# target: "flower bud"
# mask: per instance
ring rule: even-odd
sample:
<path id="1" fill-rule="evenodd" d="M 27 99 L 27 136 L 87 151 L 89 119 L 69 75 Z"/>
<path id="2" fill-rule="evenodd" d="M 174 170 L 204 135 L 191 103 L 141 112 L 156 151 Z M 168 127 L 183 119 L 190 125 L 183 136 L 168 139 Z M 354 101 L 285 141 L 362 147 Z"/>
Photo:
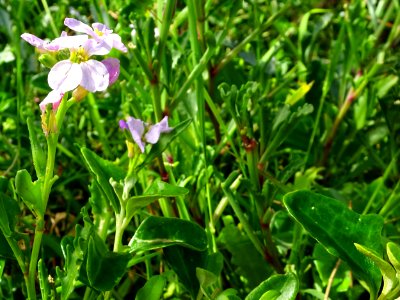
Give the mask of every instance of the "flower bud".
<path id="1" fill-rule="evenodd" d="M 58 61 L 57 60 L 52 54 L 46 53 L 41 55 L 40 55 L 38 59 L 40 63 L 44 65 L 44 66 L 48 68 L 52 68 Z"/>
<path id="2" fill-rule="evenodd" d="M 77 101 L 81 101 L 88 93 L 88 91 L 84 88 L 82 86 L 78 86 L 72 93 L 72 95 Z"/>

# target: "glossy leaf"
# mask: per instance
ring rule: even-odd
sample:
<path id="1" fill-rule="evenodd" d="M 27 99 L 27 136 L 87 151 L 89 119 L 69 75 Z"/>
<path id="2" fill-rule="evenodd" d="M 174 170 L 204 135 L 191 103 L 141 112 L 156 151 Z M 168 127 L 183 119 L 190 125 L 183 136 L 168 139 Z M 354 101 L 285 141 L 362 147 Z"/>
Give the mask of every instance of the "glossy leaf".
<path id="1" fill-rule="evenodd" d="M 380 255 L 382 252 L 380 237 L 383 224 L 383 219 L 376 215 L 360 215 L 349 209 L 342 203 L 337 200 L 305 190 L 301 190 L 284 195 L 284 202 L 290 214 L 319 242 L 332 254 L 340 258 L 346 262 L 357 276 L 366 282 L 370 290 L 371 296 L 375 297 L 379 289 L 381 278 L 380 272 L 376 265 L 368 258 L 359 254 L 353 243 L 362 243 Z"/>
<path id="2" fill-rule="evenodd" d="M 193 222 L 176 218 L 170 218 L 150 216 L 141 223 L 130 243 L 130 251 L 132 252 L 145 251 L 153 249 L 166 247 L 174 245 L 179 245 L 199 251 L 205 250 L 207 246 L 207 238 L 204 229 L 197 224 Z"/>
<path id="3" fill-rule="evenodd" d="M 370 258 L 379 268 L 382 274 L 384 283 L 381 293 L 384 297 L 388 295 L 389 293 L 397 283 L 396 273 L 392 266 L 390 264 L 374 253 L 369 249 L 359 244 L 355 243 L 357 250 L 364 254 L 366 256 Z"/>
<path id="4" fill-rule="evenodd" d="M 50 294 L 50 288 L 48 278 L 48 273 L 46 268 L 41 258 L 38 263 L 38 275 L 40 288 L 42 300 L 46 300 L 49 298 Z"/>
<path id="5" fill-rule="evenodd" d="M 105 243 L 94 233 L 89 239 L 86 260 L 86 265 L 87 277 L 92 288 L 101 291 L 109 291 L 118 283 L 125 272 L 127 264 L 131 256 L 127 253 L 118 253 L 109 251 Z"/>
<path id="6" fill-rule="evenodd" d="M 143 162 L 138 168 L 140 168 L 149 163 L 156 157 L 158 157 L 168 146 L 175 138 L 179 136 L 179 134 L 183 131 L 188 127 L 192 120 L 188 119 L 184 121 L 175 126 L 170 132 L 162 134 L 160 137 L 159 141 L 154 145 L 152 147 L 150 151 L 146 156 L 145 160 Z"/>
<path id="7" fill-rule="evenodd" d="M 94 174 L 97 181 L 106 198 L 110 203 L 115 212 L 119 212 L 120 207 L 118 199 L 114 192 L 113 188 L 110 183 L 111 178 L 118 182 L 124 178 L 126 174 L 124 170 L 115 165 L 115 164 L 100 157 L 92 151 L 82 146 L 81 151 L 90 171 Z"/>
<path id="8" fill-rule="evenodd" d="M 17 192 L 31 212 L 36 215 L 37 214 L 44 216 L 45 210 L 44 204 L 42 200 L 41 181 L 37 180 L 38 181 L 33 182 L 30 174 L 25 170 L 19 170 L 16 175 L 15 181 L 16 187 Z"/>
<path id="9" fill-rule="evenodd" d="M 157 300 L 162 299 L 163 290 L 166 282 L 164 276 L 158 275 L 151 277 L 141 289 L 140 288 L 138 292 L 136 295 L 135 300 Z"/>
<path id="10" fill-rule="evenodd" d="M 387 253 L 389 260 L 395 269 L 398 274 L 400 275 L 400 246 L 392 242 L 388 242 L 390 243 L 387 243 Z"/>
<path id="11" fill-rule="evenodd" d="M 288 273 L 283 275 L 276 275 L 272 276 L 263 282 L 251 292 L 245 299 L 246 300 L 272 299 L 283 300 L 291 300 L 295 299 L 299 289 L 299 285 L 297 277 L 292 273 Z"/>
<path id="12" fill-rule="evenodd" d="M 194 299 L 197 296 L 200 286 L 199 282 L 196 275 L 196 268 L 205 268 L 207 261 L 207 250 L 203 251 L 197 251 L 189 248 L 178 246 L 172 246 L 164 249 L 164 255 L 167 261 L 172 268 L 178 276 L 179 280 L 186 288 Z"/>
<path id="13" fill-rule="evenodd" d="M 140 209 L 163 197 L 176 197 L 186 195 L 189 191 L 185 188 L 181 187 L 172 185 L 158 179 L 153 182 L 148 189 L 144 193 L 143 195 L 130 197 L 127 201 L 126 210 L 127 219 L 131 219 L 136 212 Z"/>
<path id="14" fill-rule="evenodd" d="M 234 224 L 229 224 L 225 226 L 220 235 L 219 240 L 226 248 L 231 253 L 232 257 L 231 261 L 233 265 L 237 267 L 235 271 L 246 279 L 250 288 L 254 288 L 266 278 L 272 274 L 272 269 L 256 249 L 253 244 L 244 232 L 239 230 Z"/>

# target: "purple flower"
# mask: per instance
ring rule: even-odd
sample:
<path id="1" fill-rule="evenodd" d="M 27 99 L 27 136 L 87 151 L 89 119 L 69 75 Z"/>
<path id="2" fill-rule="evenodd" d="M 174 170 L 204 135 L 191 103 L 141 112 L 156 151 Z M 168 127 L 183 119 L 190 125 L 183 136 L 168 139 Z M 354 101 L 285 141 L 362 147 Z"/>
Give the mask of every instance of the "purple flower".
<path id="1" fill-rule="evenodd" d="M 132 117 L 128 117 L 128 119 L 126 122 L 122 120 L 119 121 L 119 125 L 122 130 L 127 129 L 129 130 L 134 141 L 139 147 L 142 153 L 144 152 L 145 144 L 146 142 L 152 144 L 156 144 L 159 139 L 161 134 L 169 132 L 173 129 L 168 126 L 168 118 L 166 115 L 160 122 L 150 126 L 146 123 L 139 119 L 136 119 Z"/>
<path id="2" fill-rule="evenodd" d="M 109 85 L 111 85 L 118 79 L 120 72 L 120 63 L 118 59 L 114 58 L 108 58 L 102 61 L 102 62 L 105 66 L 109 74 Z"/>
<path id="3" fill-rule="evenodd" d="M 116 34 L 105 25 L 100 23 L 93 23 L 92 28 L 86 24 L 78 20 L 71 18 L 65 18 L 64 24 L 71 29 L 77 32 L 85 33 L 93 38 L 102 45 L 104 51 L 101 55 L 107 54 L 114 48 L 126 53 L 127 49 L 125 45 L 121 42 L 121 37 L 117 34 Z"/>

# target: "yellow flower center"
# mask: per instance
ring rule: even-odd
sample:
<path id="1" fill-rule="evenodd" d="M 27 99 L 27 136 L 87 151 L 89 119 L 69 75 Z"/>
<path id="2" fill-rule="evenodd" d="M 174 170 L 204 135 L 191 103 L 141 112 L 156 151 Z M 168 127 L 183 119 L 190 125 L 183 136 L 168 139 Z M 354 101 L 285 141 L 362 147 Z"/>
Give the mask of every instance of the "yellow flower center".
<path id="1" fill-rule="evenodd" d="M 80 47 L 76 50 L 71 51 L 70 61 L 74 62 L 79 64 L 79 63 L 87 61 L 89 58 L 89 56 L 83 47 Z"/>
<path id="2" fill-rule="evenodd" d="M 95 30 L 94 28 L 94 32 L 99 36 L 103 36 L 104 34 L 104 33 L 100 31 L 96 28 Z"/>

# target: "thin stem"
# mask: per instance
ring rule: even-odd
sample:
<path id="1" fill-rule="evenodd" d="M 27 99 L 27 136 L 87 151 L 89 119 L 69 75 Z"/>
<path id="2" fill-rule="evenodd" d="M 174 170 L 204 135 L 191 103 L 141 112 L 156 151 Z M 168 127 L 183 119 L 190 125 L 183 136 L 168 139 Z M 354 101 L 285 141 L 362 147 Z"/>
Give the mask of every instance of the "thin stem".
<path id="1" fill-rule="evenodd" d="M 340 266 L 342 261 L 339 259 L 336 264 L 330 275 L 328 282 L 328 284 L 326 288 L 324 296 L 324 300 L 328 300 L 329 298 L 330 291 L 333 284 L 334 279 L 338 270 Z"/>
<path id="2" fill-rule="evenodd" d="M 46 0 L 41 0 L 43 6 L 45 11 L 49 18 L 51 27 L 55 37 L 56 37 L 60 34 L 59 33 L 56 26 L 55 25 L 54 20 L 52 16 Z"/>

